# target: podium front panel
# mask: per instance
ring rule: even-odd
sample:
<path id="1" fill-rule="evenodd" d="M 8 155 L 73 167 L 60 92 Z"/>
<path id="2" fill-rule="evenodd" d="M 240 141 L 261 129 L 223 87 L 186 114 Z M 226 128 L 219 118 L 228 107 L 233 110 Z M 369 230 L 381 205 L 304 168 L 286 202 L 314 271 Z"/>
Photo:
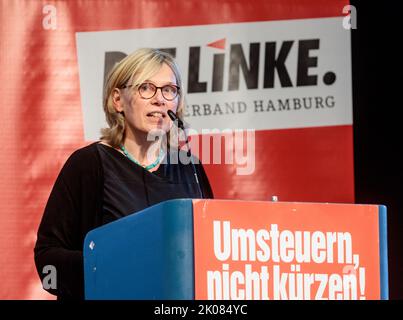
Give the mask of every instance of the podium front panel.
<path id="1" fill-rule="evenodd" d="M 211 201 L 194 201 L 195 259 L 195 299 L 314 299 L 319 300 L 338 299 L 388 299 L 388 290 L 386 224 L 386 207 L 372 205 L 238 201 L 219 200 Z"/>
<path id="2" fill-rule="evenodd" d="M 93 230 L 86 235 L 84 247 L 85 299 L 194 299 L 194 273 L 193 230 L 192 200 L 177 200 L 164 202 L 137 213 L 128 216 Z"/>

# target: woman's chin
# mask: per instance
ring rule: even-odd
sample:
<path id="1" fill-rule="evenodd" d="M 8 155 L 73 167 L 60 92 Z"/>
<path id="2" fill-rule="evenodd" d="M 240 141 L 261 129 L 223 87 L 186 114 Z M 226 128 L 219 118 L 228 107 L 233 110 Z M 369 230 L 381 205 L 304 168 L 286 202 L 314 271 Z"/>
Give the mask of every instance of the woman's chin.
<path id="1" fill-rule="evenodd" d="M 155 125 L 151 125 L 147 126 L 147 130 L 145 131 L 150 135 L 163 135 L 167 133 L 169 129 L 170 128 L 166 125 L 162 124 L 153 124 Z"/>

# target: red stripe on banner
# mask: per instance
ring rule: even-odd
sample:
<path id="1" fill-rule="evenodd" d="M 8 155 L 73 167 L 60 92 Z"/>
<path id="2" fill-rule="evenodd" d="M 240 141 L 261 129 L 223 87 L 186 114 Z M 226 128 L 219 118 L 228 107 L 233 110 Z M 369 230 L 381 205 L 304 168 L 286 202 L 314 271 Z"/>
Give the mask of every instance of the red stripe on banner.
<path id="1" fill-rule="evenodd" d="M 324 127 L 262 131 L 255 131 L 256 162 L 255 172 L 250 176 L 236 175 L 236 165 L 204 165 L 213 187 L 215 198 L 222 199 L 269 200 L 275 195 L 281 201 L 333 202 L 348 203 L 354 203 L 354 182 L 352 126 L 336 126 L 332 127 Z"/>
<path id="2" fill-rule="evenodd" d="M 212 24 L 242 22 L 317 18 L 343 16 L 343 7 L 349 4 L 349 0 L 275 0 L 269 1 L 265 0 L 247 1 L 242 0 L 236 1 L 218 1 L 214 0 L 196 1 L 166 1 L 159 1 L 133 2 L 125 5 L 118 1 L 103 2 L 87 1 L 75 1 L 58 3 L 54 5 L 62 10 L 61 23 L 77 32 L 82 31 L 94 31 L 179 26 Z"/>

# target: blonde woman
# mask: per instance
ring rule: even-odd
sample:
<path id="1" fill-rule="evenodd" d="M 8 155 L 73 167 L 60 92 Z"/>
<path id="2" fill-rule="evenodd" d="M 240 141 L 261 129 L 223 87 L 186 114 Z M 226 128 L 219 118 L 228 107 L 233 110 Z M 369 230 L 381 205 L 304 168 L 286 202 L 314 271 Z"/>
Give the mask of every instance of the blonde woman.
<path id="1" fill-rule="evenodd" d="M 162 133 L 169 133 L 174 126 L 167 113 L 171 109 L 176 115 L 181 115 L 184 105 L 181 77 L 176 63 L 169 54 L 153 49 L 140 49 L 125 58 L 114 66 L 108 77 L 104 93 L 104 110 L 109 127 L 103 129 L 101 140 L 74 152 L 64 165 L 55 183 L 46 206 L 38 232 L 37 242 L 34 250 L 36 267 L 41 278 L 45 276 L 42 272 L 44 265 L 55 265 L 57 272 L 57 289 L 46 289 L 60 299 L 77 298 L 81 300 L 84 296 L 83 263 L 82 248 L 85 235 L 92 229 L 166 200 L 178 198 L 200 198 L 200 186 L 204 198 L 212 198 L 213 194 L 207 177 L 201 164 L 195 165 L 199 182 L 199 186 L 195 180 L 193 166 L 181 162 L 171 163 L 169 154 L 174 147 L 166 148 Z M 158 139 L 149 139 L 153 131 L 160 135 Z"/>

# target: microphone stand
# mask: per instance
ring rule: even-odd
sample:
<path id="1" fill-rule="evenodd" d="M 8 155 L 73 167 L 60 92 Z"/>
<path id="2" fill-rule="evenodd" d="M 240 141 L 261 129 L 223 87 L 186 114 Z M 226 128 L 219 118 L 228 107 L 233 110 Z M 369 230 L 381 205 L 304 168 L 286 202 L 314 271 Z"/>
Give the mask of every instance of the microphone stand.
<path id="1" fill-rule="evenodd" d="M 168 110 L 168 114 L 172 121 L 176 124 L 178 128 L 182 129 L 183 132 L 185 137 L 185 141 L 187 148 L 187 156 L 190 157 L 190 161 L 192 166 L 193 172 L 198 189 L 200 197 L 202 200 L 204 198 L 202 190 L 199 181 L 196 169 L 191 152 L 191 149 L 189 143 L 188 137 L 185 130 L 183 122 L 172 110 Z"/>

